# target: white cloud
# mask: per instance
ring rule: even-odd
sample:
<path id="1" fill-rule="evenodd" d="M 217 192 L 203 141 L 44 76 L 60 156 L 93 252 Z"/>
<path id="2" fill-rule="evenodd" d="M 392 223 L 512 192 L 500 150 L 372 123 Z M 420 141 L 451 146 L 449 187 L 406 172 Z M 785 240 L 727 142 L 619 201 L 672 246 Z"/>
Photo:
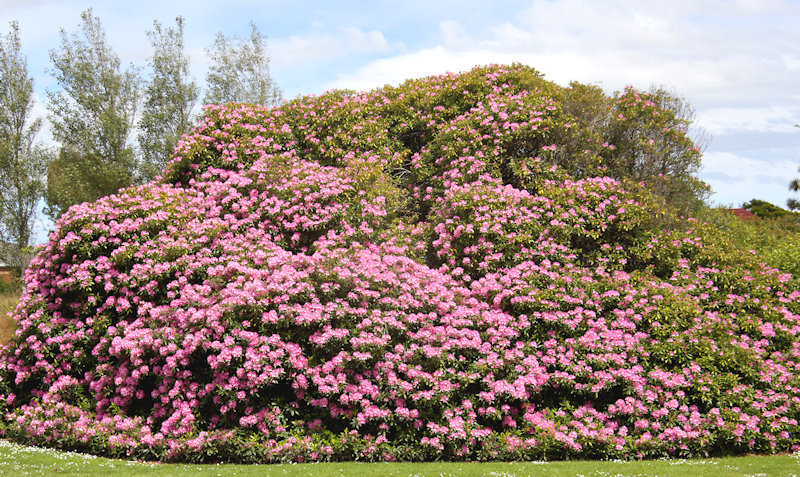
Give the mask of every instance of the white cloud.
<path id="1" fill-rule="evenodd" d="M 700 173 L 700 177 L 711 185 L 715 193 L 714 199 L 716 203 L 725 205 L 729 204 L 736 205 L 753 198 L 764 200 L 780 206 L 784 205 L 786 200 L 790 195 L 788 188 L 789 181 L 797 175 L 798 161 L 786 160 L 768 160 L 744 156 L 739 154 L 724 152 L 707 152 L 703 158 L 703 167 Z"/>
<path id="2" fill-rule="evenodd" d="M 52 0 L 0 0 L 0 14 L 22 7 L 29 7 L 47 3 Z"/>
<path id="3" fill-rule="evenodd" d="M 698 113 L 698 123 L 705 129 L 713 134 L 730 134 L 740 132 L 788 133 L 798 132 L 794 127 L 800 120 L 800 107 L 793 107 L 782 105 L 747 108 L 714 108 L 705 110 Z"/>
<path id="4" fill-rule="evenodd" d="M 791 71 L 800 71 L 800 55 L 783 54 L 785 55 L 781 55 L 781 60 L 786 68 Z"/>
<path id="5" fill-rule="evenodd" d="M 589 61 L 583 56 L 572 53 L 557 54 L 551 53 L 532 53 L 500 52 L 487 48 L 455 50 L 447 49 L 443 45 L 397 56 L 375 60 L 351 73 L 339 74 L 335 80 L 325 85 L 326 88 L 346 88 L 360 90 L 368 90 L 388 84 L 398 84 L 407 79 L 416 78 L 448 72 L 466 71 L 477 65 L 521 63 L 533 66 L 551 80 L 563 85 L 572 80 L 580 80 L 592 83 L 600 82 L 606 87 L 620 89 L 628 83 L 622 81 L 604 82 L 600 64 L 605 61 L 606 56 L 600 57 L 593 61 Z"/>
<path id="6" fill-rule="evenodd" d="M 346 88 L 360 90 L 368 90 L 388 84 L 398 84 L 409 78 L 415 78 L 452 71 L 460 71 L 469 69 L 478 64 L 495 62 L 500 63 L 507 63 L 512 61 L 509 55 L 500 55 L 487 51 L 474 51 L 458 52 L 450 51 L 440 46 L 430 49 L 426 49 L 412 53 L 373 61 L 352 73 L 338 75 L 337 79 L 325 85 L 325 89 L 340 88 Z"/>
<path id="7" fill-rule="evenodd" d="M 362 67 L 357 74 L 377 75 L 394 70 L 404 74 L 410 58 L 429 59 L 435 57 L 441 62 L 437 71 L 417 66 L 412 71 L 440 72 L 462 64 L 462 58 L 510 58 L 528 62 L 552 79 L 600 82 L 609 89 L 618 89 L 628 84 L 646 88 L 652 84 L 663 84 L 687 97 L 690 101 L 711 105 L 734 102 L 749 106 L 775 101 L 782 90 L 797 83 L 793 71 L 800 57 L 800 36 L 795 28 L 775 23 L 776 19 L 796 18 L 800 22 L 800 8 L 785 2 L 739 2 L 679 0 L 665 4 L 661 2 L 614 0 L 602 2 L 571 0 L 548 1 L 534 0 L 533 5 L 504 22 L 469 31 L 456 21 L 447 19 L 440 24 L 441 44 L 394 57 L 385 57 Z M 350 75 L 341 75 L 338 81 L 345 81 Z"/>
<path id="8" fill-rule="evenodd" d="M 785 11 L 790 7 L 790 3 L 786 1 L 776 0 L 737 0 L 729 3 L 734 11 L 745 13 L 779 13 Z"/>
<path id="9" fill-rule="evenodd" d="M 755 197 L 782 204 L 788 179 L 796 176 L 795 143 L 800 131 L 791 125 L 800 122 L 800 90 L 797 83 L 800 58 L 800 2 L 792 0 L 538 0 L 506 2 L 437 2 L 413 0 L 394 5 L 379 1 L 365 6 L 348 3 L 234 0 L 224 5 L 206 0 L 124 3 L 101 0 L 91 2 L 122 62 L 142 62 L 151 53 L 145 33 L 156 17 L 166 25 L 178 14 L 186 15 L 186 43 L 195 76 L 202 85 L 207 62 L 202 48 L 211 44 L 216 31 L 246 35 L 247 20 L 253 19 L 268 36 L 268 49 L 277 83 L 291 96 L 337 87 L 362 90 L 447 71 L 465 71 L 478 64 L 521 62 L 535 67 L 549 79 L 564 85 L 572 80 L 599 84 L 610 92 L 631 84 L 644 89 L 657 83 L 683 96 L 697 108 L 699 124 L 717 137 L 706 154 L 706 173 L 717 191 L 718 201 L 739 202 Z M 23 43 L 39 93 L 56 86 L 44 71 L 49 64 L 47 51 L 58 46 L 58 28 L 75 31 L 89 0 L 0 0 L 0 31 L 14 17 L 20 21 Z M 777 140 L 786 147 L 780 155 L 760 148 L 774 147 Z"/>
<path id="10" fill-rule="evenodd" d="M 287 39 L 279 38 L 270 41 L 269 48 L 272 60 L 283 65 L 294 65 L 307 63 L 323 59 L 329 59 L 352 55 L 377 54 L 386 54 L 401 47 L 400 43 L 391 46 L 384 36 L 382 32 L 376 30 L 364 31 L 355 27 L 340 27 L 332 34 L 314 34 L 307 36 L 293 35 Z"/>
<path id="11" fill-rule="evenodd" d="M 440 23 L 440 29 L 443 47 L 450 50 L 460 51 L 474 47 L 475 43 L 473 37 L 457 22 L 450 20 L 445 20 Z"/>

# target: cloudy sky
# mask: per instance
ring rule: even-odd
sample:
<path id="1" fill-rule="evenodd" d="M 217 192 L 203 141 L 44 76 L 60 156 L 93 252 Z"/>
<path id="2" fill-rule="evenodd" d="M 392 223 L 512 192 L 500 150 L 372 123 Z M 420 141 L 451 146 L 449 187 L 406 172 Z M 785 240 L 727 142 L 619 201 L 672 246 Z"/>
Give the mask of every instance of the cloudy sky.
<path id="1" fill-rule="evenodd" d="M 47 72 L 50 67 L 49 52 L 60 44 L 59 30 L 77 31 L 81 12 L 90 7 L 101 20 L 111 44 L 123 61 L 145 65 L 151 49 L 145 33 L 155 20 L 170 26 L 178 15 L 185 18 L 185 38 L 195 78 L 202 85 L 207 65 L 203 49 L 211 44 L 217 32 L 247 37 L 251 20 L 267 36 L 273 76 L 287 98 L 326 91 L 333 88 L 367 89 L 446 71 L 464 71 L 478 64 L 521 62 L 535 67 L 551 80 L 564 85 L 572 80 L 598 84 L 611 93 L 629 84 L 645 89 L 653 85 L 664 86 L 686 99 L 697 111 L 697 124 L 712 136 L 704 155 L 701 177 L 714 188 L 713 203 L 735 206 L 755 197 L 783 206 L 790 194 L 786 186 L 800 165 L 800 99 L 800 0 L 504 0 L 300 1 L 282 0 L 170 1 L 0 0 L 0 33 L 8 32 L 8 21 L 19 21 L 24 51 L 40 97 L 57 86 Z M 46 114 L 43 100 L 36 111 Z"/>

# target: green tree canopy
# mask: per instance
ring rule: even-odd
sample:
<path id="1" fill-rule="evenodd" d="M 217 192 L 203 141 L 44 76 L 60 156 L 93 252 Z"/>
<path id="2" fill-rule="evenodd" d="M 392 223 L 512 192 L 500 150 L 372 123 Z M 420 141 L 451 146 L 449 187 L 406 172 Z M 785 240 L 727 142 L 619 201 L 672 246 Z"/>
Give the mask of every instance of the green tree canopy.
<path id="1" fill-rule="evenodd" d="M 789 215 L 796 215 L 791 212 L 773 204 L 759 199 L 752 199 L 751 201 L 743 203 L 742 207 L 759 217 L 768 219 L 777 218 Z"/>
<path id="2" fill-rule="evenodd" d="M 30 248 L 37 206 L 44 190 L 43 178 L 49 159 L 49 151 L 34 142 L 42 124 L 41 118 L 32 118 L 31 112 L 34 105 L 33 80 L 28 73 L 26 60 L 22 55 L 18 23 L 11 22 L 9 31 L 4 40 L 0 37 L 0 259 L 17 267 L 21 273 L 31 258 Z"/>
<path id="3" fill-rule="evenodd" d="M 207 76 L 207 90 L 203 101 L 208 104 L 222 104 L 230 102 L 239 102 L 264 105 L 268 106 L 278 104 L 282 97 L 282 92 L 273 81 L 270 71 L 270 60 L 266 52 L 266 37 L 260 33 L 255 24 L 251 22 L 251 34 L 249 39 L 225 36 L 222 32 L 218 33 L 213 45 L 205 50 L 211 62 Z"/>
<path id="4" fill-rule="evenodd" d="M 601 145 L 598 151 L 599 160 L 596 164 L 606 174 L 619 179 L 626 178 L 645 184 L 655 192 L 680 208 L 691 208 L 708 196 L 710 189 L 708 185 L 696 179 L 701 163 L 703 150 L 709 140 L 707 133 L 695 125 L 695 111 L 687 101 L 662 87 L 654 87 L 647 91 L 640 91 L 631 87 L 607 96 L 599 86 L 573 83 L 564 92 L 564 112 L 572 115 L 583 128 L 582 133 L 572 132 L 573 137 L 580 138 L 581 142 L 572 141 L 564 153 L 560 163 L 576 164 L 575 158 L 566 156 L 567 151 L 572 157 L 587 139 Z M 579 168 L 571 170 L 578 175 L 584 175 L 596 163 L 585 164 L 578 162 Z"/>
<path id="5" fill-rule="evenodd" d="M 137 169 L 137 160 L 129 140 L 134 125 L 140 94 L 138 71 L 133 67 L 122 70 L 119 58 L 108 43 L 99 19 L 89 9 L 81 14 L 80 31 L 69 35 L 61 29 L 61 47 L 49 53 L 53 66 L 51 71 L 60 87 L 58 91 L 47 91 L 53 137 L 60 143 L 59 155 L 48 171 L 46 200 L 51 217 L 58 217 L 71 205 L 104 196 L 133 183 Z"/>
<path id="6" fill-rule="evenodd" d="M 151 71 L 151 77 L 144 87 L 145 102 L 139 125 L 140 132 L 138 138 L 142 156 L 142 180 L 151 180 L 161 171 L 181 136 L 191 128 L 194 119 L 191 113 L 198 99 L 199 89 L 196 83 L 189 76 L 189 57 L 185 54 L 183 37 L 184 21 L 182 17 L 177 17 L 175 27 L 164 28 L 158 21 L 154 21 L 154 28 L 147 33 L 153 48 L 153 53 L 149 60 Z"/>

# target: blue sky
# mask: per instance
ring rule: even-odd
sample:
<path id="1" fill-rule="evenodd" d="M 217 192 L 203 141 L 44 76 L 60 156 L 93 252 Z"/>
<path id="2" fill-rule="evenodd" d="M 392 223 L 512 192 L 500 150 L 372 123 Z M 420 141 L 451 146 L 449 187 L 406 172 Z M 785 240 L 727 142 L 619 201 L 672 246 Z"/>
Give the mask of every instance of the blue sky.
<path id="1" fill-rule="evenodd" d="M 211 44 L 217 32 L 247 37 L 250 20 L 267 36 L 273 76 L 287 98 L 339 88 L 363 90 L 431 74 L 467 70 L 478 64 L 519 62 L 533 66 L 561 85 L 573 80 L 598 84 L 611 93 L 629 84 L 644 89 L 661 84 L 687 100 L 697 110 L 697 124 L 712 136 L 705 152 L 701 177 L 714 187 L 713 203 L 737 205 L 756 197 L 783 206 L 790 194 L 786 186 L 800 165 L 800 116 L 800 0 L 585 0 L 478 1 L 474 0 L 332 1 L 249 0 L 203 1 L 168 1 L 0 0 L 0 32 L 7 33 L 9 20 L 19 21 L 24 49 L 40 99 L 35 112 L 45 116 L 45 90 L 57 88 L 49 74 L 49 51 L 59 45 L 59 29 L 77 31 L 81 12 L 90 7 L 101 20 L 111 44 L 123 61 L 145 65 L 151 49 L 145 33 L 156 19 L 169 26 L 179 14 L 185 18 L 185 38 L 194 76 L 202 85 L 207 67 L 203 49 Z"/>

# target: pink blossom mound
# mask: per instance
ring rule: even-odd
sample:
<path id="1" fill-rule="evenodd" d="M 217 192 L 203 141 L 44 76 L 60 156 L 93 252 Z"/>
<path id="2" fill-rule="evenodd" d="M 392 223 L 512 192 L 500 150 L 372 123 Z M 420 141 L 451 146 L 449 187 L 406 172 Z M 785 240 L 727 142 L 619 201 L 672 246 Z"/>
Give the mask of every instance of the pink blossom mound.
<path id="1" fill-rule="evenodd" d="M 525 67 L 480 67 L 466 74 L 427 78 L 362 94 L 340 92 L 298 99 L 274 109 L 243 105 L 207 106 L 206 119 L 182 140 L 160 180 L 69 209 L 26 275 L 26 290 L 16 311 L 17 333 L 0 355 L 0 393 L 4 435 L 17 441 L 117 456 L 184 461 L 460 460 L 648 457 L 798 450 L 800 404 L 800 296 L 797 279 L 726 248 L 720 232 L 690 219 L 681 226 L 660 226 L 663 201 L 592 170 L 581 172 L 554 165 L 562 155 L 602 158 L 611 148 L 558 104 L 565 91 Z"/>

